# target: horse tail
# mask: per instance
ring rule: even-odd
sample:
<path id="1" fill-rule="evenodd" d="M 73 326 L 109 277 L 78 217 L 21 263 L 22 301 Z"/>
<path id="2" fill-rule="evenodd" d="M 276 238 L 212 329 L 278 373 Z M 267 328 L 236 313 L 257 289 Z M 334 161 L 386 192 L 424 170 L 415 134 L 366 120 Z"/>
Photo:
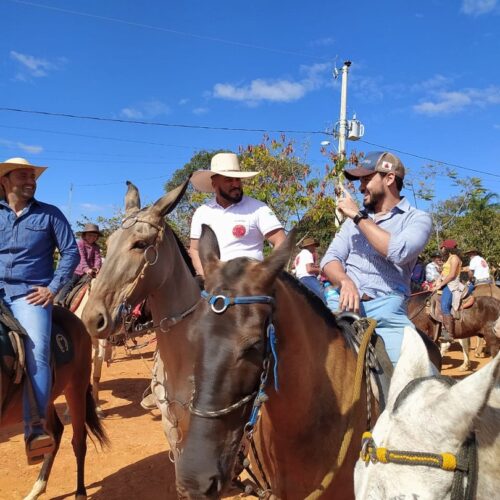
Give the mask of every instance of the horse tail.
<path id="1" fill-rule="evenodd" d="M 96 412 L 96 405 L 92 393 L 92 386 L 90 383 L 87 388 L 86 397 L 86 418 L 85 420 L 87 429 L 98 441 L 102 447 L 106 447 L 110 445 L 110 442 L 103 425 Z"/>

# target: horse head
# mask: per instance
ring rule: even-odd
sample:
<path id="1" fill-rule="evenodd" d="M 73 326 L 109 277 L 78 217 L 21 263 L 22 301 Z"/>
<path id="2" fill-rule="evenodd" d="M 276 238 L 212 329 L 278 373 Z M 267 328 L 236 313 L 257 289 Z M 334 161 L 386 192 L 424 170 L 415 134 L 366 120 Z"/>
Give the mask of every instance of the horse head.
<path id="1" fill-rule="evenodd" d="M 191 323 L 191 337 L 196 345 L 194 381 L 194 387 L 190 410 L 192 414 L 189 434 L 178 465 L 178 480 L 193 498 L 219 498 L 232 479 L 237 455 L 244 432 L 250 432 L 249 421 L 252 410 L 261 396 L 262 383 L 269 374 L 270 357 L 267 337 L 273 320 L 274 284 L 281 270 L 288 260 L 294 244 L 294 234 L 289 235 L 286 241 L 262 262 L 244 258 L 237 258 L 225 263 L 219 260 L 219 249 L 215 235 L 208 226 L 204 226 L 200 240 L 200 257 L 206 277 L 203 305 L 199 306 Z"/>
<path id="2" fill-rule="evenodd" d="M 165 220 L 165 216 L 173 210 L 183 195 L 187 187 L 188 180 L 159 199 L 151 206 L 141 209 L 138 189 L 127 180 L 128 190 L 126 197 L 126 216 L 121 225 L 109 238 L 106 258 L 93 287 L 88 303 L 83 312 L 82 319 L 91 334 L 100 338 L 106 338 L 120 329 L 123 316 L 144 299 L 159 292 L 168 282 L 174 288 L 176 274 L 180 281 L 184 282 L 192 273 L 188 267 L 191 263 L 185 254 L 183 259 L 178 257 L 185 251 L 178 239 Z M 176 309 L 176 302 L 182 299 L 183 291 L 187 287 L 180 287 L 169 295 L 172 309 Z M 194 281 L 186 284 L 189 290 L 196 288 Z"/>
<path id="3" fill-rule="evenodd" d="M 469 480 L 471 496 L 463 491 L 456 498 L 476 498 L 474 490 L 475 460 L 468 461 L 469 456 L 476 454 L 473 445 L 477 441 L 479 461 L 479 482 L 477 488 L 477 498 L 486 498 L 493 495 L 498 487 L 498 474 L 493 472 L 498 466 L 489 465 L 499 453 L 500 390 L 497 385 L 500 369 L 500 354 L 485 367 L 456 384 L 450 379 L 442 377 L 430 361 L 422 339 L 413 329 L 406 327 L 401 355 L 392 377 L 387 406 L 377 421 L 372 433 L 364 433 L 361 456 L 355 468 L 356 499 L 381 498 L 449 498 L 453 489 L 457 494 Z M 481 446 L 489 449 L 490 457 L 483 459 Z M 491 488 L 491 495 L 485 494 L 484 487 Z"/>

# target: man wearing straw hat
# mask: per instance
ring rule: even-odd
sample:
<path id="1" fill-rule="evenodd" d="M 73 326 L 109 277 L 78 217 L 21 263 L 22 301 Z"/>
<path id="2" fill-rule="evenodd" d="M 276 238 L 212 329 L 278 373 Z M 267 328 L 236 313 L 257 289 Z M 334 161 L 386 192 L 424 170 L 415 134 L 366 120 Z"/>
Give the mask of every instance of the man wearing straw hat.
<path id="1" fill-rule="evenodd" d="M 47 168 L 33 165 L 23 158 L 11 158 L 0 164 L 0 183 L 5 199 L 0 200 L 0 297 L 27 332 L 25 340 L 26 365 L 37 408 L 31 409 L 29 386 L 25 381 L 23 395 L 23 411 L 25 428 L 26 451 L 29 465 L 43 461 L 44 455 L 54 450 L 54 439 L 46 431 L 43 424 L 51 389 L 50 347 L 51 339 L 51 318 L 53 298 L 71 275 L 79 260 L 77 245 L 69 223 L 57 207 L 41 202 L 34 198 L 38 178 Z M 61 255 L 58 268 L 54 271 L 54 252 L 57 247 Z M 32 426 L 32 411 L 37 412 L 42 422 Z"/>
<path id="2" fill-rule="evenodd" d="M 316 239 L 309 237 L 303 239 L 300 245 L 301 250 L 297 255 L 294 260 L 295 273 L 298 280 L 324 301 L 325 300 L 324 289 L 318 278 L 321 271 L 318 263 L 318 257 L 317 248 L 319 244 Z"/>
<path id="3" fill-rule="evenodd" d="M 97 275 L 102 265 L 102 259 L 99 247 L 97 241 L 102 234 L 99 229 L 98 225 L 91 223 L 86 223 L 81 233 L 81 237 L 77 242 L 80 257 L 80 261 L 71 278 L 64 286 L 59 293 L 57 297 L 56 302 L 60 304 L 64 304 L 65 299 L 71 291 L 84 277 L 89 281 Z"/>
<path id="4" fill-rule="evenodd" d="M 214 230 L 219 244 L 222 262 L 238 257 L 248 257 L 263 261 L 263 244 L 265 239 L 275 247 L 284 242 L 285 234 L 282 225 L 269 207 L 263 203 L 243 194 L 242 179 L 253 177 L 260 172 L 241 171 L 237 155 L 233 153 L 218 153 L 212 158 L 210 170 L 198 170 L 192 174 L 191 183 L 198 191 L 215 193 L 215 197 L 197 209 L 192 219 L 190 253 L 196 271 L 200 276 L 204 274 L 198 252 L 198 244 L 201 234 L 202 224 L 207 224 Z"/>

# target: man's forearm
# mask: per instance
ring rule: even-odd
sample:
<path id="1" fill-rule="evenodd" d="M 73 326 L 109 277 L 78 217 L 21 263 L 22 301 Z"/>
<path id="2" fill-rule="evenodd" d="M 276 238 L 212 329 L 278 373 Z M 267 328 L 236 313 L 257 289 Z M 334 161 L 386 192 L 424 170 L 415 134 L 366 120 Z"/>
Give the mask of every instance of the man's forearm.
<path id="1" fill-rule="evenodd" d="M 390 233 L 386 231 L 379 226 L 372 220 L 369 218 L 367 219 L 363 219 L 359 222 L 358 227 L 373 248 L 380 254 L 385 257 L 387 257 L 389 248 L 390 238 L 391 237 Z"/>
<path id="2" fill-rule="evenodd" d="M 198 249 L 195 249 L 191 247 L 190 252 L 190 258 L 191 256 L 192 263 L 197 275 L 205 276 L 204 275 L 203 269 L 199 255 Z"/>
<path id="3" fill-rule="evenodd" d="M 323 269 L 323 272 L 332 284 L 337 287 L 341 287 L 344 282 L 348 280 L 352 281 L 345 272 L 342 264 L 338 261 L 334 260 L 325 265 Z"/>

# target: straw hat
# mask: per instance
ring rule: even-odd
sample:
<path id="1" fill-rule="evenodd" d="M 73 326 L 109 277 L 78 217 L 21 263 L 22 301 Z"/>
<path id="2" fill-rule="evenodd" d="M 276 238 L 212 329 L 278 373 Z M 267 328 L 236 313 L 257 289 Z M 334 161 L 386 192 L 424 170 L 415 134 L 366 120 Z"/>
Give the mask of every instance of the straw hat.
<path id="1" fill-rule="evenodd" d="M 312 238 L 308 237 L 303 240 L 300 245 L 301 248 L 305 248 L 309 246 L 313 246 L 318 247 L 319 245 L 318 241 L 314 238 Z"/>
<path id="2" fill-rule="evenodd" d="M 211 161 L 210 170 L 199 170 L 192 173 L 191 182 L 195 189 L 202 192 L 214 192 L 212 185 L 211 178 L 215 175 L 221 175 L 226 177 L 239 178 L 250 178 L 258 174 L 258 171 L 241 171 L 237 155 L 233 153 L 219 153 L 214 155 Z"/>
<path id="3" fill-rule="evenodd" d="M 97 224 L 87 223 L 84 227 L 80 233 L 81 234 L 83 235 L 85 233 L 95 233 L 99 235 L 100 236 L 102 236 L 102 234 Z"/>
<path id="4" fill-rule="evenodd" d="M 15 170 L 30 168 L 35 170 L 36 179 L 45 171 L 47 167 L 43 166 L 36 166 L 32 164 L 24 158 L 16 157 L 4 161 L 3 163 L 0 163 L 0 178 Z"/>

